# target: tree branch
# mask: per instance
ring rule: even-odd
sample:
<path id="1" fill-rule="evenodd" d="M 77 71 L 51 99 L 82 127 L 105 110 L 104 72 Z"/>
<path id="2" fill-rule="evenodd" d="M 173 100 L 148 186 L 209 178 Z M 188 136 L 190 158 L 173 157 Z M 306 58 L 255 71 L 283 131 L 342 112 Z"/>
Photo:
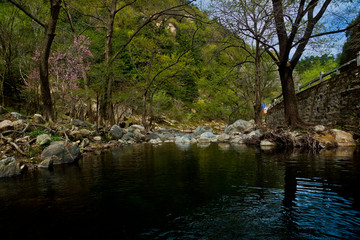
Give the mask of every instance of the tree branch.
<path id="1" fill-rule="evenodd" d="M 14 5 L 22 11 L 37 23 L 44 28 L 46 28 L 46 24 L 45 24 L 42 22 L 32 14 L 23 7 L 23 6 L 12 0 L 7 0 Z"/>

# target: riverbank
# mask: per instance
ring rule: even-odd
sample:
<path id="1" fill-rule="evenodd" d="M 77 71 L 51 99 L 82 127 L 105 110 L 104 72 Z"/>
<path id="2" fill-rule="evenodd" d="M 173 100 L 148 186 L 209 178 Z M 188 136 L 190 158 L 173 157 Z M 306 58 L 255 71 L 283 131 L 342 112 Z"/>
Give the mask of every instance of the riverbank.
<path id="1" fill-rule="evenodd" d="M 206 126 L 199 126 L 195 129 L 180 130 L 175 128 L 163 127 L 158 127 L 147 133 L 142 125 L 134 124 L 126 128 L 114 125 L 110 128 L 97 126 L 82 120 L 73 119 L 56 123 L 46 123 L 40 114 L 36 114 L 30 118 L 16 112 L 2 114 L 0 125 L 0 177 L 4 177 L 21 174 L 25 171 L 40 168 L 51 168 L 55 165 L 66 164 L 76 162 L 84 154 L 95 151 L 100 151 L 128 144 L 142 143 L 159 144 L 166 142 L 173 142 L 181 144 L 187 144 L 196 143 L 206 145 L 212 143 L 227 143 L 256 145 L 266 149 L 289 147 L 294 148 L 308 148 L 318 150 L 340 147 L 356 146 L 356 142 L 351 133 L 336 129 L 328 129 L 323 126 L 317 126 L 306 131 L 301 130 L 295 131 L 280 129 L 269 131 L 262 129 L 256 129 L 254 121 L 239 120 L 221 130 Z"/>

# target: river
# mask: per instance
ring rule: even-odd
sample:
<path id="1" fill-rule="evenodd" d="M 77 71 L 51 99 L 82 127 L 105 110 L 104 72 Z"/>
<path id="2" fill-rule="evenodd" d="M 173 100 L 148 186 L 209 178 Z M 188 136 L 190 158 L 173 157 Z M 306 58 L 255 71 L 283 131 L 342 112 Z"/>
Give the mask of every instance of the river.
<path id="1" fill-rule="evenodd" d="M 261 150 L 243 145 L 216 144 L 204 145 L 178 145 L 171 142 L 161 145 L 139 144 L 124 146 L 105 153 L 94 153 L 85 156 L 75 165 L 56 166 L 52 171 L 44 170 L 34 171 L 18 177 L 0 179 L 0 221 L 1 239 L 260 239 L 360 239 L 360 149 L 341 149 L 317 153 L 288 150 L 279 152 Z"/>

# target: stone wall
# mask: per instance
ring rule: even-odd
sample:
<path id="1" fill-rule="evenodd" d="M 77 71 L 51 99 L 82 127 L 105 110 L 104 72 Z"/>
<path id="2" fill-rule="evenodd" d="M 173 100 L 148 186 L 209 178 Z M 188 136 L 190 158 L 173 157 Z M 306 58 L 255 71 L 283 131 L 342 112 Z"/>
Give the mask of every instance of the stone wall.
<path id="1" fill-rule="evenodd" d="M 297 94 L 299 113 L 302 119 L 308 122 L 330 126 L 340 126 L 344 128 L 359 129 L 360 127 L 360 67 L 355 67 L 334 77 Z M 283 102 L 280 102 L 269 110 L 266 116 L 266 123 L 268 127 L 273 128 L 280 126 L 284 123 L 284 111 Z"/>

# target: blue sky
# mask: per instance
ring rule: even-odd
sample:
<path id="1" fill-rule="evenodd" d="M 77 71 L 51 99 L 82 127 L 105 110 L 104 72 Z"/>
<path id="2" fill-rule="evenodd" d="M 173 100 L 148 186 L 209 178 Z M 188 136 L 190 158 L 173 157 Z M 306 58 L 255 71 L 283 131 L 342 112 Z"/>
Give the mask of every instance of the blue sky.
<path id="1" fill-rule="evenodd" d="M 334 28 L 336 29 L 345 28 L 348 24 L 352 20 L 356 17 L 360 9 L 360 0 L 354 0 L 350 3 L 346 4 L 345 1 L 339 1 L 333 6 L 328 8 L 327 15 L 322 18 L 323 22 L 325 26 Z M 312 48 L 309 46 L 304 53 L 304 56 L 309 55 L 321 55 L 325 53 L 329 53 L 335 55 L 336 55 L 342 52 L 342 47 L 346 39 L 345 33 L 338 33 L 340 34 L 331 35 L 331 40 L 328 36 L 327 42 L 329 47 L 327 49 L 323 48 L 324 49 L 318 50 L 321 48 Z M 196 5 L 203 10 L 206 10 L 212 0 L 196 0 Z M 335 14 L 341 12 L 348 12 L 344 16 L 340 16 L 336 15 L 337 19 L 342 19 L 342 21 L 334 24 L 334 15 L 331 16 L 332 11 Z M 349 10 L 352 10 L 352 14 L 349 14 Z"/>

